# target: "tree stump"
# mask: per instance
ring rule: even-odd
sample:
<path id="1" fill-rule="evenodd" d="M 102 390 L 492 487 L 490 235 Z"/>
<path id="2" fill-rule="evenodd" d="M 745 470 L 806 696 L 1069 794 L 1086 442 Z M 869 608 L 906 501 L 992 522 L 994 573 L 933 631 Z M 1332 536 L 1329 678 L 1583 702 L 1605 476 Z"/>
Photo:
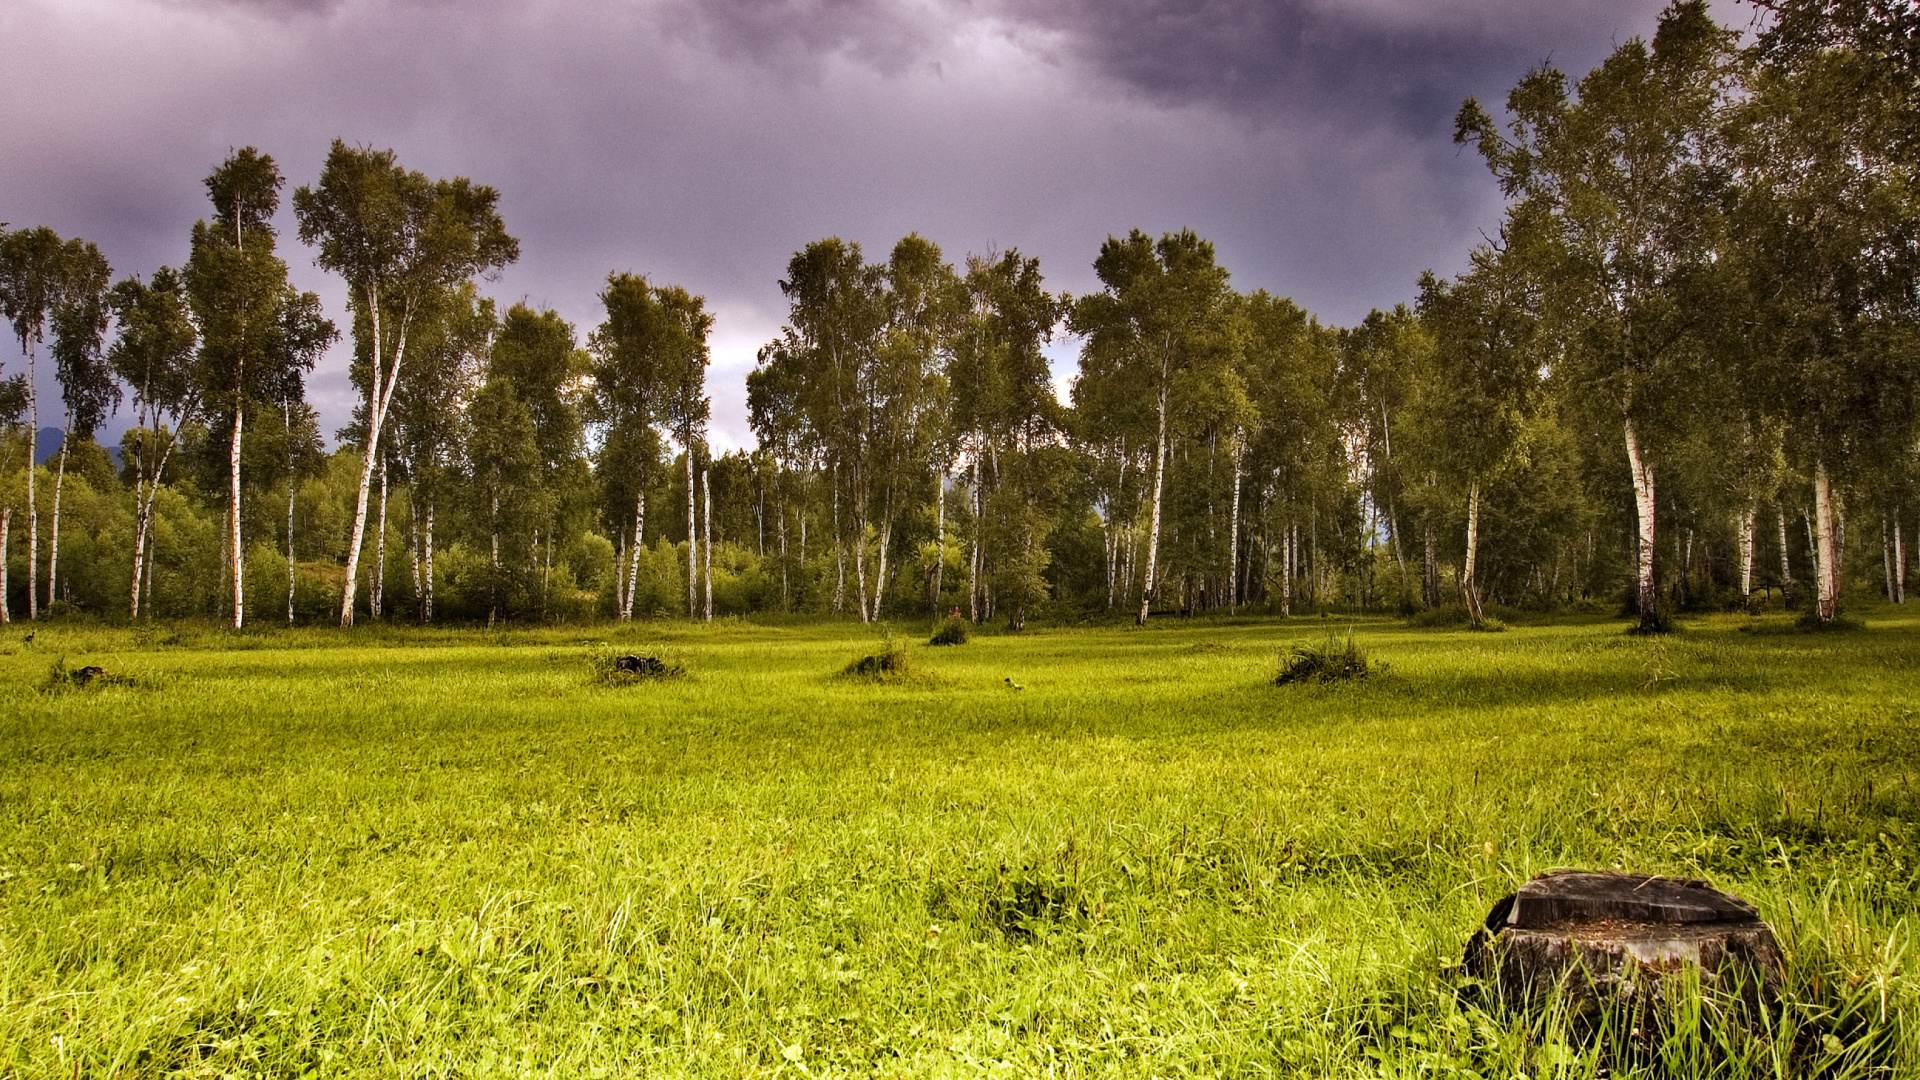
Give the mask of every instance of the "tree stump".
<path id="1" fill-rule="evenodd" d="M 1766 1001 L 1778 987 L 1782 960 L 1773 933 L 1750 903 L 1714 889 L 1705 881 L 1623 873 L 1563 871 L 1540 875 L 1494 905 L 1482 930 L 1469 941 L 1463 963 L 1469 975 L 1491 982 L 1502 1002 L 1521 1009 L 1540 1006 L 1556 995 L 1576 1014 L 1616 1004 L 1645 1010 L 1668 998 L 1669 984 L 1697 979 L 1702 987 L 1725 992 L 1754 1007 Z"/>

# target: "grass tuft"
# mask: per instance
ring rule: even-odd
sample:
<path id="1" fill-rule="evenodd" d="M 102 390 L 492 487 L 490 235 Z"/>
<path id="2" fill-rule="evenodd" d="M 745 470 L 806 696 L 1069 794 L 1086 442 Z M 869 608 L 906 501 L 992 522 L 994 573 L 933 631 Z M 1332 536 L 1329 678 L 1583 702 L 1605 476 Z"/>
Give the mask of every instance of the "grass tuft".
<path id="1" fill-rule="evenodd" d="M 1279 672 L 1274 681 L 1276 685 L 1303 683 L 1325 684 L 1365 679 L 1384 670 L 1384 665 L 1370 666 L 1366 652 L 1358 646 L 1350 629 L 1343 642 L 1338 635 L 1331 635 L 1319 645 L 1297 643 L 1281 655 Z"/>
<path id="2" fill-rule="evenodd" d="M 964 618 L 950 618 L 943 621 L 930 638 L 928 644 L 932 646 L 950 646 L 966 644 L 970 637 L 970 626 Z"/>
<path id="3" fill-rule="evenodd" d="M 890 630 L 883 633 L 880 651 L 856 659 L 843 668 L 841 674 L 846 677 L 876 682 L 899 681 L 913 676 L 914 669 L 904 646 L 895 640 Z"/>

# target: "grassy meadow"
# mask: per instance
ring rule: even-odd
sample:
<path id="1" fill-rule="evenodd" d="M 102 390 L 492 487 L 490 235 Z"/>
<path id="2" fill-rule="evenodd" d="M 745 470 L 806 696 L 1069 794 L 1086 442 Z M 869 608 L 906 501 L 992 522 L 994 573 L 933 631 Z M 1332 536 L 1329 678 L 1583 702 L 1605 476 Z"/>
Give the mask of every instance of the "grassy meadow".
<path id="1" fill-rule="evenodd" d="M 1618 621 L 1560 619 L 1489 634 L 1365 619 L 1169 619 L 1150 628 L 1041 629 L 933 649 L 926 624 L 895 624 L 914 671 L 882 682 L 836 674 L 881 644 L 876 629 L 840 622 L 673 624 L 512 631 L 111 629 L 72 625 L 0 628 L 0 1077 L 163 1076 L 954 1076 L 1625 1076 L 1604 1045 L 1568 1038 L 1554 1018 L 1513 1017 L 1461 988 L 1460 949 L 1494 900 L 1549 867 L 1613 867 L 1701 876 L 1760 905 L 1789 958 L 1780 1006 L 1752 1036 L 1685 1024 L 1639 1048 L 1645 1075 L 1920 1076 L 1920 976 L 1912 948 L 1920 829 L 1920 606 L 1870 608 L 1861 632 L 1802 635 L 1748 616 L 1699 618 L 1670 638 L 1629 638 Z M 1385 677 L 1336 686 L 1272 686 L 1279 651 L 1349 627 Z M 636 649 L 685 667 L 679 678 L 609 684 L 595 662 Z M 49 677 L 86 664 L 114 675 L 80 687 Z"/>

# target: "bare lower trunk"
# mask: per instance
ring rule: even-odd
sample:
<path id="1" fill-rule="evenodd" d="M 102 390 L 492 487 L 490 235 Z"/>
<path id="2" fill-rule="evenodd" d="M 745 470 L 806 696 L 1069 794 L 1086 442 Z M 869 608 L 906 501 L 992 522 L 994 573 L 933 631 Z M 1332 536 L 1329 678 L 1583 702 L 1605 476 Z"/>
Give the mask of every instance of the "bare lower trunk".
<path id="1" fill-rule="evenodd" d="M 871 616 L 873 621 L 879 621 L 887 580 L 887 568 L 891 537 L 892 513 L 892 497 L 890 492 L 888 498 L 888 509 L 883 518 L 878 537 L 878 544 L 875 579 L 871 603 Z"/>
<path id="2" fill-rule="evenodd" d="M 632 620 L 635 598 L 637 593 L 637 579 L 642 551 L 646 508 L 644 489 L 636 497 L 633 536 L 629 556 L 629 565 L 625 590 L 621 600 L 621 621 Z"/>
<path id="3" fill-rule="evenodd" d="M 711 499 L 710 472 L 703 468 L 701 474 L 702 494 L 702 574 L 704 582 L 704 620 L 711 623 L 713 616 L 712 572 Z"/>
<path id="4" fill-rule="evenodd" d="M 229 541 L 232 600 L 232 626 L 237 629 L 242 627 L 244 620 L 244 568 L 241 529 L 241 452 L 244 421 L 244 407 L 236 401 L 229 453 L 230 486 L 229 493 Z"/>
<path id="5" fill-rule="evenodd" d="M 1480 506 L 1480 486 L 1476 481 L 1470 484 L 1465 555 L 1461 586 L 1469 617 L 1473 625 L 1480 626 L 1484 617 L 1478 592 L 1476 574 L 1479 514 Z"/>
<path id="6" fill-rule="evenodd" d="M 1774 507 L 1776 514 L 1777 538 L 1780 560 L 1780 579 L 1783 604 L 1791 602 L 1792 577 L 1790 560 L 1787 543 L 1788 539 L 1787 525 L 1784 510 L 1780 503 L 1776 502 Z"/>
<path id="7" fill-rule="evenodd" d="M 1169 390 L 1164 372 L 1158 396 L 1158 432 L 1155 455 L 1153 486 L 1147 552 L 1146 575 L 1143 583 L 1137 625 L 1146 625 L 1156 589 L 1157 556 L 1162 514 L 1162 500 L 1167 449 Z"/>
<path id="8" fill-rule="evenodd" d="M 1751 595 L 1754 565 L 1756 508 L 1750 501 L 1740 515 L 1737 523 L 1738 533 L 1738 552 L 1741 594 L 1743 598 Z"/>
<path id="9" fill-rule="evenodd" d="M 11 623 L 11 617 L 7 566 L 10 559 L 10 528 L 13 511 L 11 507 L 0 508 L 0 623 Z"/>
<path id="10" fill-rule="evenodd" d="M 295 497 L 297 489 L 296 478 L 290 470 L 288 476 L 289 495 L 287 509 L 286 554 L 288 570 L 287 619 L 290 626 L 294 621 L 297 578 L 297 566 L 295 558 Z"/>
<path id="11" fill-rule="evenodd" d="M 1295 574 L 1295 548 L 1297 540 L 1297 530 L 1290 521 L 1284 533 L 1283 576 L 1281 595 L 1281 616 L 1290 618 Z"/>
<path id="12" fill-rule="evenodd" d="M 38 596 L 38 527 L 37 504 L 37 468 L 34 460 L 37 449 L 37 395 L 35 390 L 34 351 L 30 340 L 28 351 L 28 369 L 25 384 L 28 402 L 29 428 L 26 436 L 27 446 L 26 466 L 28 494 L 28 554 L 27 565 L 29 573 L 29 621 L 37 620 L 39 611 Z"/>
<path id="13" fill-rule="evenodd" d="M 1241 601 L 1238 569 L 1239 561 L 1241 490 L 1244 455 L 1244 443 L 1237 434 L 1233 441 L 1233 493 L 1232 497 L 1228 568 L 1228 604 L 1237 609 Z"/>
<path id="14" fill-rule="evenodd" d="M 787 506 L 783 486 L 781 496 L 778 500 L 777 540 L 780 564 L 782 590 L 781 594 L 782 610 L 791 610 L 790 579 L 787 544 Z"/>
<path id="15" fill-rule="evenodd" d="M 500 562 L 499 551 L 500 547 L 498 527 L 499 499 L 497 492 L 490 497 L 490 518 L 492 525 L 490 540 L 491 544 L 490 559 L 490 600 L 489 627 L 493 625 L 499 616 L 500 598 L 499 594 Z"/>
<path id="16" fill-rule="evenodd" d="M 946 477 L 946 469 L 943 465 L 936 478 L 935 500 L 936 504 L 935 555 L 929 602 L 929 609 L 934 615 L 939 615 L 939 600 L 942 592 L 944 564 L 944 492 Z"/>
<path id="17" fill-rule="evenodd" d="M 434 563 L 435 541 L 434 533 L 435 523 L 435 503 L 429 499 L 426 509 L 426 523 L 424 535 L 425 556 L 423 572 L 424 581 L 423 602 L 423 622 L 430 624 L 434 617 L 434 602 L 435 590 Z"/>
<path id="18" fill-rule="evenodd" d="M 366 404 L 368 425 L 362 465 L 356 493 L 356 507 L 347 553 L 341 609 L 341 627 L 352 627 L 358 586 L 357 578 L 368 513 L 372 475 L 376 462 L 384 419 L 398 381 L 405 350 L 406 318 L 402 318 L 400 332 L 389 364 L 383 360 L 379 300 L 369 292 L 365 306 L 370 322 L 369 340 L 372 354 L 371 377 Z"/>
<path id="19" fill-rule="evenodd" d="M 46 605 L 49 610 L 53 609 L 57 596 L 57 567 L 59 552 L 59 531 L 64 474 L 68 456 L 68 444 L 70 439 L 71 417 L 69 412 L 66 423 L 67 431 L 63 431 L 50 520 L 48 551 L 47 598 Z"/>
<path id="20" fill-rule="evenodd" d="M 380 508 L 375 545 L 376 555 L 374 573 L 369 583 L 370 612 L 371 618 L 380 619 L 383 614 L 385 552 L 387 532 L 387 522 L 390 499 L 388 464 L 383 454 L 379 463 L 380 483 Z"/>
<path id="21" fill-rule="evenodd" d="M 1423 601 L 1428 610 L 1439 606 L 1439 578 L 1435 531 L 1431 521 L 1431 515 L 1425 515 L 1423 534 Z"/>
<path id="22" fill-rule="evenodd" d="M 1636 500 L 1638 549 L 1636 560 L 1636 593 L 1640 627 L 1649 629 L 1657 625 L 1657 594 L 1655 578 L 1655 484 L 1653 472 L 1643 459 L 1634 424 L 1629 418 L 1624 425 L 1624 437 Z"/>
<path id="23" fill-rule="evenodd" d="M 1838 614 L 1839 575 L 1834 506 L 1830 478 L 1825 460 L 1822 456 L 1816 460 L 1814 479 L 1816 559 L 1816 615 L 1821 622 L 1831 622 Z"/>
<path id="24" fill-rule="evenodd" d="M 1906 572 L 1906 559 L 1901 518 L 1896 510 L 1893 522 L 1894 578 L 1894 594 L 1893 603 L 1904 605 Z"/>
<path id="25" fill-rule="evenodd" d="M 973 505 L 974 525 L 968 574 L 969 618 L 977 625 L 983 618 L 981 574 L 982 540 L 983 524 L 981 520 L 983 504 L 980 494 L 980 461 L 977 452 L 971 465 L 970 495 Z"/>
<path id="26" fill-rule="evenodd" d="M 1882 515 L 1882 540 L 1884 580 L 1885 595 L 1890 602 L 1894 602 L 1894 578 L 1892 554 L 1892 544 L 1886 514 Z"/>
<path id="27" fill-rule="evenodd" d="M 689 446 L 686 451 L 687 510 L 688 540 L 688 602 L 687 611 L 689 618 L 698 618 L 697 597 L 699 581 L 696 500 L 696 479 L 693 449 Z"/>

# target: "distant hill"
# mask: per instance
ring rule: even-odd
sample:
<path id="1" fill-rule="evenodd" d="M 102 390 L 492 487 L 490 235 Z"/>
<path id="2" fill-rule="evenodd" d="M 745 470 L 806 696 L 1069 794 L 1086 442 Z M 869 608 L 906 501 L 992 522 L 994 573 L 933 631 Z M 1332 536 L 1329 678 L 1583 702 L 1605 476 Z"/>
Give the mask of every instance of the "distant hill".
<path id="1" fill-rule="evenodd" d="M 48 427 L 38 428 L 35 440 L 35 464 L 47 464 L 58 454 L 63 437 L 63 429 Z M 117 445 L 104 446 L 116 469 L 124 467 L 121 448 Z"/>

